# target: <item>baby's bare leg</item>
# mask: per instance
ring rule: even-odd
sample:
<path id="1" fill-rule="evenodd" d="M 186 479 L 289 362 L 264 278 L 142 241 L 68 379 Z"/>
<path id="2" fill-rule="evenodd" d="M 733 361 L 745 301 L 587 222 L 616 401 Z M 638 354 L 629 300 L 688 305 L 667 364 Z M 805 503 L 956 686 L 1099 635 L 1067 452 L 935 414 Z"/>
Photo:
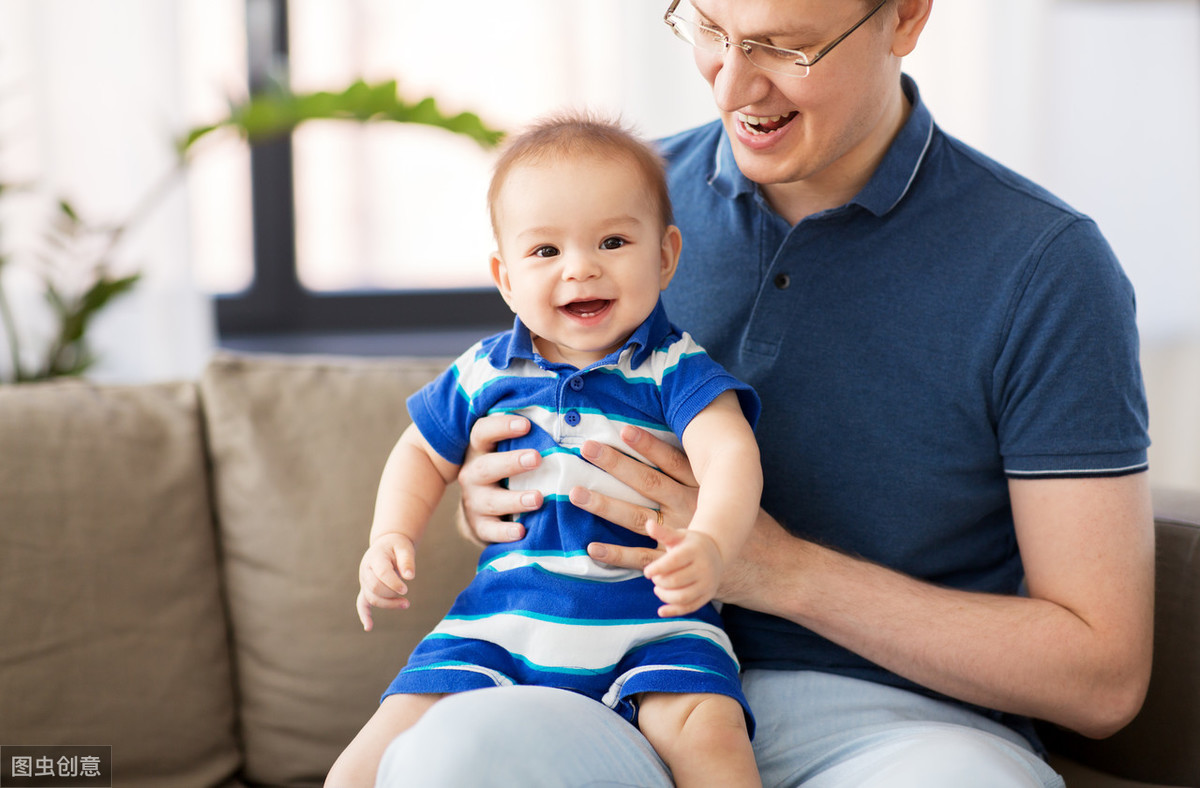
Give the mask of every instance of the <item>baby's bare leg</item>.
<path id="1" fill-rule="evenodd" d="M 336 760 L 326 778 L 324 788 L 373 788 L 378 768 L 384 752 L 390 743 L 401 733 L 416 723 L 427 710 L 443 696 L 435 694 L 393 694 L 384 699 L 375 713 Z"/>
<path id="2" fill-rule="evenodd" d="M 731 697 L 713 694 L 646 693 L 640 696 L 638 719 L 640 729 L 671 770 L 676 784 L 680 788 L 695 786 L 761 786 L 742 706 Z"/>

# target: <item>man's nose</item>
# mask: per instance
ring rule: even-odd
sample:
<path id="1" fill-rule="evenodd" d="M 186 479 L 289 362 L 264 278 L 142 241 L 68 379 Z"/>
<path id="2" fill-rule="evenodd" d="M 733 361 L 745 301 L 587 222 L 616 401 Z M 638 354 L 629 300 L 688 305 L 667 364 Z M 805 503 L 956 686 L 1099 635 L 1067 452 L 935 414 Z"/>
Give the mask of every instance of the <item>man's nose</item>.
<path id="1" fill-rule="evenodd" d="M 722 56 L 720 65 L 713 78 L 713 90 L 715 102 L 721 111 L 732 112 L 754 104 L 764 98 L 770 88 L 770 80 L 766 73 L 752 64 L 738 45 L 730 45 L 725 50 Z"/>

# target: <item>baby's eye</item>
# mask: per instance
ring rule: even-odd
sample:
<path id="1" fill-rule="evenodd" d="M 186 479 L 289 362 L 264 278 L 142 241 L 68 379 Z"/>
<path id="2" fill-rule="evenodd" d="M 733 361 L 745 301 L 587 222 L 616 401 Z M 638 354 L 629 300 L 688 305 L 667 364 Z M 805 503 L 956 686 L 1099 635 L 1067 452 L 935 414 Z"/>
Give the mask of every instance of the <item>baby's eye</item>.
<path id="1" fill-rule="evenodd" d="M 533 251 L 533 255 L 537 257 L 546 258 L 557 256 L 559 254 L 559 250 L 555 247 L 551 245 L 544 245 L 539 247 L 538 247 Z"/>
<path id="2" fill-rule="evenodd" d="M 621 248 L 627 243 L 625 239 L 618 237 L 610 237 L 603 240 L 600 245 L 600 248 L 607 250 L 613 250 Z"/>

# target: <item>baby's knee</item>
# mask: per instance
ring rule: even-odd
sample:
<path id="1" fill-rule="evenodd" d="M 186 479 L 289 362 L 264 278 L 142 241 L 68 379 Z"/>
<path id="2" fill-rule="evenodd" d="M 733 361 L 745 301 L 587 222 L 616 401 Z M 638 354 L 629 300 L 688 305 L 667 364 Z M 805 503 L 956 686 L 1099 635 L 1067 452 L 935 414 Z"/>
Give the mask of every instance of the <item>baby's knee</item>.
<path id="1" fill-rule="evenodd" d="M 643 733 L 667 763 L 678 786 L 761 786 L 748 734 L 744 710 L 735 699 L 722 695 L 696 695 L 655 693 L 643 696 L 639 712 L 639 723 Z"/>
<path id="2" fill-rule="evenodd" d="M 729 696 L 713 694 L 646 693 L 639 701 L 638 724 L 642 732 L 660 753 L 680 747 L 696 750 L 727 748 L 732 742 L 748 741 L 748 732 L 744 710 L 739 702 Z"/>

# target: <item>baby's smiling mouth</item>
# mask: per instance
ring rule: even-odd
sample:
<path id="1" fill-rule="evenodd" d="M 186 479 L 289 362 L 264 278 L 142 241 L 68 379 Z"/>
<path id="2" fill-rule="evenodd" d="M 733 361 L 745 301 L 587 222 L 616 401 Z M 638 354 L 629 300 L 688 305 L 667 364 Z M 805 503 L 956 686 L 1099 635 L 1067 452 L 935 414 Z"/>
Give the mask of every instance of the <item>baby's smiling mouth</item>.
<path id="1" fill-rule="evenodd" d="M 743 127 L 753 134 L 768 134 L 778 130 L 788 124 L 798 113 L 794 111 L 783 115 L 769 116 L 755 116 L 740 112 L 734 114 Z"/>
<path id="2" fill-rule="evenodd" d="M 561 309 L 573 316 L 581 318 L 589 318 L 594 317 L 605 311 L 613 301 L 602 299 L 590 299 L 586 300 L 575 301 L 564 305 Z"/>

